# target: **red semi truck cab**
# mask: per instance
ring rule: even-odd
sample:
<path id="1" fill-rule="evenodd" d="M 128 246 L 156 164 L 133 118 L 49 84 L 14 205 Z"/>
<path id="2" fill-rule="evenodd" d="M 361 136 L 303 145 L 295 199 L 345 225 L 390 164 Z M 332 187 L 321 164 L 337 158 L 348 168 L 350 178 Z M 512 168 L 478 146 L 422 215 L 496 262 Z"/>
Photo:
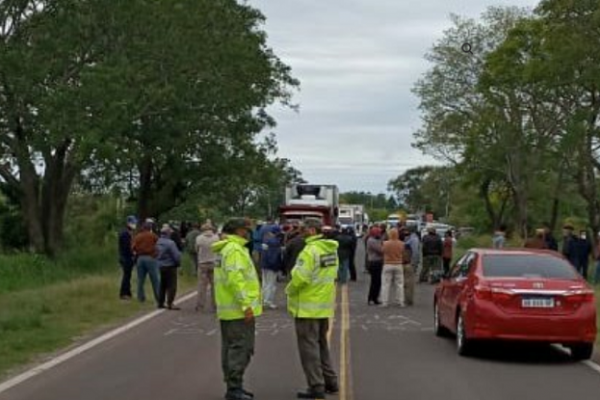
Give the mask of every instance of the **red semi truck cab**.
<path id="1" fill-rule="evenodd" d="M 331 185 L 294 184 L 286 186 L 285 193 L 285 203 L 279 209 L 280 223 L 286 223 L 296 221 L 301 221 L 307 218 L 316 218 L 321 219 L 324 225 L 332 226 L 336 225 L 339 211 L 339 192 L 337 186 Z"/>

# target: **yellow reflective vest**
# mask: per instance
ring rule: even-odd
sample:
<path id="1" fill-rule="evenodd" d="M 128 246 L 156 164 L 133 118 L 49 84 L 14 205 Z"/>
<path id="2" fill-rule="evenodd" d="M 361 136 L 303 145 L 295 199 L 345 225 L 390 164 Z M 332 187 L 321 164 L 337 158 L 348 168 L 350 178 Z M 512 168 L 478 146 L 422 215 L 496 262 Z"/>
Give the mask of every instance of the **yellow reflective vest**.
<path id="1" fill-rule="evenodd" d="M 292 272 L 292 278 L 286 289 L 289 313 L 295 318 L 332 318 L 334 313 L 336 298 L 336 281 L 338 274 L 339 261 L 337 252 L 338 244 L 335 240 L 324 239 L 322 235 L 316 235 L 306 239 L 306 246 L 299 255 Z"/>
<path id="2" fill-rule="evenodd" d="M 228 235 L 226 239 L 216 242 L 211 246 L 213 251 L 221 255 L 221 260 L 214 269 L 214 286 L 217 311 L 217 317 L 221 320 L 235 320 L 244 318 L 244 311 L 251 306 L 255 317 L 262 314 L 262 299 L 260 283 L 256 270 L 250 255 L 245 245 L 247 240 L 236 235 Z"/>

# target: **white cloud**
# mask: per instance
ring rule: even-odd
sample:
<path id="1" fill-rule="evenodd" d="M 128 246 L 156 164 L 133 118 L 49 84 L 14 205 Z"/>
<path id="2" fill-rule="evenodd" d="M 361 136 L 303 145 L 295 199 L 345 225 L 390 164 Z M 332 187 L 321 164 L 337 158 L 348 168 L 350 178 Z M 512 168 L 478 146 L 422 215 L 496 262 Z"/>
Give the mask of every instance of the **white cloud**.
<path id="1" fill-rule="evenodd" d="M 429 68 L 423 56 L 450 25 L 449 14 L 453 13 L 476 18 L 490 5 L 536 6 L 537 0 L 424 0 L 417 2 L 392 0 L 248 0 L 249 4 L 261 9 L 268 19 L 265 28 L 269 36 L 269 44 L 283 61 L 292 67 L 293 75 L 301 81 L 301 90 L 293 100 L 301 105 L 299 114 L 276 107 L 272 110 L 278 122 L 276 132 L 281 156 L 289 158 L 307 180 L 317 183 L 336 183 L 343 190 L 385 191 L 388 181 L 409 168 L 436 162 L 411 147 L 412 135 L 420 126 L 417 99 L 409 92 L 415 81 Z"/>

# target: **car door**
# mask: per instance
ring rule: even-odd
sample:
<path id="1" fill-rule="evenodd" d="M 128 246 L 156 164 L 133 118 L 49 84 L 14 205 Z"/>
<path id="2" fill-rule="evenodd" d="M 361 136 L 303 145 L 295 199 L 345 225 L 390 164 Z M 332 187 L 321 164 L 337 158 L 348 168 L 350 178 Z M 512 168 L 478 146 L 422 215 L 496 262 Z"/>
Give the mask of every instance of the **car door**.
<path id="1" fill-rule="evenodd" d="M 448 280 L 446 297 L 447 301 L 447 317 L 448 319 L 445 326 L 455 329 L 456 319 L 456 311 L 459 304 L 468 281 L 469 274 L 475 263 L 477 254 L 473 252 L 468 252 L 461 260 L 451 272 Z"/>
<path id="2" fill-rule="evenodd" d="M 440 289 L 438 299 L 438 305 L 440 313 L 440 318 L 443 325 L 448 326 L 447 324 L 453 317 L 450 316 L 454 313 L 451 308 L 451 296 L 453 285 L 451 278 L 456 272 L 465 261 L 467 259 L 468 253 L 460 258 L 451 268 L 447 276 L 443 278 L 440 284 Z"/>

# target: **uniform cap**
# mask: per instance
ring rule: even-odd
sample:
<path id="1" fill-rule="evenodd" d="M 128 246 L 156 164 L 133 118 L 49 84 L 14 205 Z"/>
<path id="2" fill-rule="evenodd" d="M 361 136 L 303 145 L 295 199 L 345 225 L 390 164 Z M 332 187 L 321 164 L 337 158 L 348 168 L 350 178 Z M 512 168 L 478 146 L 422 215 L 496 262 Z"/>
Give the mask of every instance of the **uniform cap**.
<path id="1" fill-rule="evenodd" d="M 321 220 L 316 218 L 308 218 L 303 221 L 303 227 L 308 228 L 306 229 L 314 228 L 318 230 L 322 230 L 324 228 L 323 224 Z"/>
<path id="2" fill-rule="evenodd" d="M 234 234 L 236 230 L 241 229 L 252 229 L 248 220 L 244 218 L 232 218 L 227 221 L 223 227 L 222 232 L 228 234 Z"/>

